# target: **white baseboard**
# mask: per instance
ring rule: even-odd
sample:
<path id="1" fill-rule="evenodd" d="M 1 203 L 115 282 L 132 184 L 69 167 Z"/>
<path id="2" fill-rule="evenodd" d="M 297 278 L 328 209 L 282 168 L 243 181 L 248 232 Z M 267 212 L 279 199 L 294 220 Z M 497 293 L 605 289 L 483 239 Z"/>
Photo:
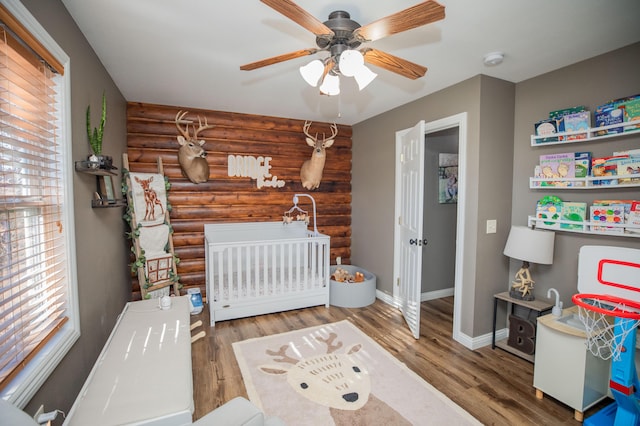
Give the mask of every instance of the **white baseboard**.
<path id="1" fill-rule="evenodd" d="M 477 337 L 472 337 L 461 333 L 455 336 L 454 339 L 472 351 L 492 344 L 492 333 L 488 333 Z M 449 288 L 447 289 L 439 290 L 430 292 L 422 293 L 421 297 L 421 301 L 426 301 L 454 295 L 454 288 Z M 376 297 L 382 301 L 394 307 L 399 308 L 401 305 L 400 301 L 396 299 L 391 295 L 376 289 Z M 504 328 L 500 330 L 496 330 L 496 341 L 503 339 L 508 337 L 508 329 Z"/>
<path id="2" fill-rule="evenodd" d="M 427 301 L 441 298 L 446 297 L 454 296 L 454 287 L 434 291 L 426 292 L 421 294 L 421 301 Z"/>

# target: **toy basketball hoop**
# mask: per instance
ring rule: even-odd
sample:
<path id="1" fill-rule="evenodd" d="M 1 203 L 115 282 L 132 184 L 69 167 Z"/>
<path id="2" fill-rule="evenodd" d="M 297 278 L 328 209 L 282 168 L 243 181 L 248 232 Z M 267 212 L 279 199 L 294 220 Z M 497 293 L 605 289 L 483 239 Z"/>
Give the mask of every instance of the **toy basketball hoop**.
<path id="1" fill-rule="evenodd" d="M 640 303 L 630 300 L 610 295 L 588 294 L 581 293 L 573 295 L 572 300 L 579 308 L 579 317 L 585 326 L 587 347 L 592 354 L 605 360 L 612 359 L 618 362 L 622 353 L 628 350 L 634 351 L 636 347 L 630 348 L 625 347 L 626 338 L 630 332 L 635 331 L 640 323 Z"/>

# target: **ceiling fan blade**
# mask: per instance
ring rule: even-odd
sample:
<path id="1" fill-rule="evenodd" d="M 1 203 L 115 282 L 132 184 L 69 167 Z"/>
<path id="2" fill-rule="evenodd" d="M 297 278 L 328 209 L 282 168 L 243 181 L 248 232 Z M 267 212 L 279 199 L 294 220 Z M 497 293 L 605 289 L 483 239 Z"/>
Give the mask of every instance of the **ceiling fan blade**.
<path id="1" fill-rule="evenodd" d="M 242 70 L 252 70 L 266 66 L 305 56 L 311 55 L 319 51 L 318 49 L 310 48 L 284 54 L 244 65 L 239 68 Z"/>
<path id="2" fill-rule="evenodd" d="M 411 79 L 416 79 L 424 76 L 427 70 L 427 68 L 423 66 L 406 60 L 376 49 L 365 49 L 363 52 L 365 62 L 385 69 Z"/>
<path id="3" fill-rule="evenodd" d="M 394 34 L 405 31 L 437 21 L 445 18 L 445 7 L 433 0 L 430 0 L 425 2 L 418 4 L 396 13 L 363 26 L 355 30 L 353 34 L 354 38 L 362 42 L 367 41 L 373 41 Z"/>
<path id="4" fill-rule="evenodd" d="M 328 27 L 312 15 L 290 0 L 260 0 L 265 4 L 285 16 L 297 23 L 304 28 L 310 31 L 317 36 L 326 36 L 330 37 L 334 35 L 334 32 Z"/>

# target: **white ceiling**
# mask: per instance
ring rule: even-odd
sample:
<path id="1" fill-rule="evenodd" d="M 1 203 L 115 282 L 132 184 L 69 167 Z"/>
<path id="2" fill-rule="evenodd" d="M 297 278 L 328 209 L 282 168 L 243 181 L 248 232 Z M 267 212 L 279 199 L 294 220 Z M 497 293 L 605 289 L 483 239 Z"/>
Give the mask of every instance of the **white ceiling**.
<path id="1" fill-rule="evenodd" d="M 301 79 L 298 68 L 320 55 L 303 57 L 251 71 L 240 71 L 239 66 L 266 58 L 315 46 L 315 35 L 257 0 L 62 0 L 127 101 L 138 102 L 321 121 L 331 121 L 351 125 L 479 74 L 484 74 L 516 83 L 588 58 L 640 41 L 640 0 L 442 0 L 446 15 L 444 20 L 381 39 L 366 45 L 428 67 L 426 76 L 412 81 L 386 70 L 370 66 L 379 76 L 360 93 L 352 78 L 342 78 L 341 95 L 332 97 L 324 96 Z M 298 5 L 323 22 L 333 10 L 346 10 L 354 20 L 363 25 L 417 4 L 421 0 L 350 0 L 338 1 L 294 0 Z M 506 52 L 502 65 L 491 67 L 483 65 L 483 55 L 495 51 Z"/>

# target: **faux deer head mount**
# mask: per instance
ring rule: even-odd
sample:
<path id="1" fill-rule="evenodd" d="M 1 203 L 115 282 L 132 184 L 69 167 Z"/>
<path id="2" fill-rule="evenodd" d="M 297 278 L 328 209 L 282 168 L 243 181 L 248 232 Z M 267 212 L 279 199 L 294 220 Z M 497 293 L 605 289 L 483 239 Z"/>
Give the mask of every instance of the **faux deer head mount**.
<path id="1" fill-rule="evenodd" d="M 198 115 L 198 121 L 199 125 L 197 130 L 193 121 L 184 119 L 188 111 L 179 111 L 176 116 L 175 123 L 177 128 L 180 133 L 177 137 L 180 147 L 178 153 L 178 159 L 182 172 L 183 176 L 187 177 L 190 181 L 197 184 L 208 181 L 209 175 L 209 166 L 206 159 L 207 153 L 202 147 L 205 143 L 204 139 L 198 140 L 198 133 L 203 130 L 214 127 L 214 125 L 208 125 L 206 118 L 203 125 L 200 117 Z M 189 130 L 190 124 L 194 131 L 191 137 Z M 180 127 L 184 124 L 184 128 Z"/>
<path id="2" fill-rule="evenodd" d="M 310 159 L 305 161 L 302 166 L 300 172 L 301 181 L 303 187 L 309 190 L 317 189 L 322 179 L 324 165 L 326 158 L 326 149 L 333 145 L 336 136 L 338 132 L 337 125 L 334 123 L 331 127 L 331 135 L 327 138 L 325 133 L 320 140 L 317 133 L 313 136 L 308 132 L 312 122 L 305 121 L 303 131 L 306 136 L 306 141 L 308 145 L 314 148 Z"/>

